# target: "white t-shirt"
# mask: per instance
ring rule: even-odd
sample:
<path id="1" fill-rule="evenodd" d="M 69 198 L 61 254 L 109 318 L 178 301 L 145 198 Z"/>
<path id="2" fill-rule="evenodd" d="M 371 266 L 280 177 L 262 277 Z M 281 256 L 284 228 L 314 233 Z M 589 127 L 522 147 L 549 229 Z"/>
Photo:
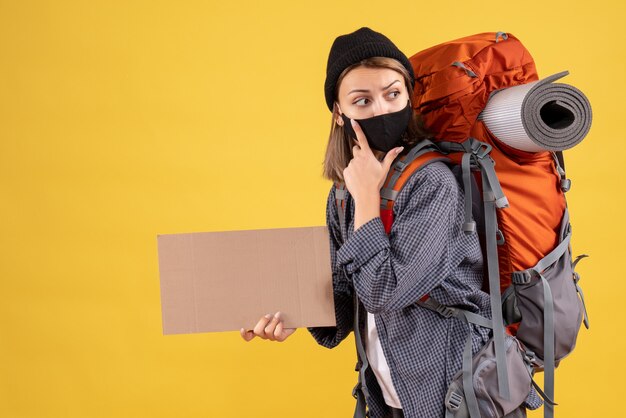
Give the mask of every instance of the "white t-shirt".
<path id="1" fill-rule="evenodd" d="M 384 355 L 376 327 L 374 315 L 368 312 L 367 315 L 367 330 L 365 338 L 366 354 L 369 363 L 373 371 L 382 390 L 383 396 L 386 404 L 392 407 L 400 409 L 401 407 L 400 401 L 392 382 L 388 364 Z"/>

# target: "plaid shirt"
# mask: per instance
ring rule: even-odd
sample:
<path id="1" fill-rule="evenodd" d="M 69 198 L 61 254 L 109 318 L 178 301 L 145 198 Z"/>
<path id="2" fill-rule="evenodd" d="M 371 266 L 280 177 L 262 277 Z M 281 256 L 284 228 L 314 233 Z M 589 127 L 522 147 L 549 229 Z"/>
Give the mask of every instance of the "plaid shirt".
<path id="1" fill-rule="evenodd" d="M 354 200 L 346 193 L 346 230 L 341 231 L 338 219 L 334 184 L 328 195 L 326 217 L 329 233 L 336 320 L 336 327 L 309 327 L 309 331 L 320 345 L 330 348 L 335 347 L 352 331 L 354 314 L 352 293 L 356 290 L 359 302 L 360 333 L 365 334 L 365 310 L 373 313 L 383 351 L 406 418 L 443 417 L 445 413 L 444 398 L 449 384 L 462 365 L 462 354 L 469 326 L 454 317 L 447 319 L 432 311 L 414 304 L 426 293 L 445 305 L 458 307 L 491 318 L 489 295 L 481 290 L 483 275 L 482 254 L 477 234 L 465 235 L 461 228 L 464 218 L 463 193 L 450 169 L 442 162 L 434 162 L 413 174 L 398 195 L 393 208 L 394 220 L 390 234 L 386 234 L 380 217 L 373 218 L 354 232 Z M 389 411 L 373 371 L 369 367 L 364 378 L 370 394 L 367 402 L 371 418 L 382 418 Z M 491 330 L 472 325 L 474 354 L 489 340 Z"/>

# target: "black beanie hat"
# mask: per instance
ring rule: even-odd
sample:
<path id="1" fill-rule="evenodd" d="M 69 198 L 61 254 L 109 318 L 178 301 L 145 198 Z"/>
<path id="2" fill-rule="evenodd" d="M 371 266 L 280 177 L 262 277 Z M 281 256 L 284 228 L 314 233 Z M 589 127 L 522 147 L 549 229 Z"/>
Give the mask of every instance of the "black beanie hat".
<path id="1" fill-rule="evenodd" d="M 332 46 L 329 55 L 327 65 L 327 73 L 325 83 L 325 97 L 328 106 L 332 113 L 334 100 L 336 83 L 343 70 L 351 65 L 359 62 L 364 59 L 377 56 L 393 58 L 399 61 L 409 71 L 412 86 L 414 86 L 414 72 L 409 60 L 387 37 L 380 33 L 374 31 L 367 27 L 363 27 L 351 33 L 337 37 Z"/>

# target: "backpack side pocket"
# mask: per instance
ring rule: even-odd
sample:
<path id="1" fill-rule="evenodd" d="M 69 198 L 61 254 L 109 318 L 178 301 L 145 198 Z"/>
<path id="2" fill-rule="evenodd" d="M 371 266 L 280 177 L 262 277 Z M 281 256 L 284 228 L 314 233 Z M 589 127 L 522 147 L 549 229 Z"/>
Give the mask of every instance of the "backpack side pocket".
<path id="1" fill-rule="evenodd" d="M 566 210 L 563 219 L 561 229 L 561 239 L 559 245 L 566 248 L 557 260 L 544 269 L 534 268 L 518 274 L 513 280 L 515 292 L 516 306 L 521 316 L 521 320 L 516 336 L 528 348 L 533 351 L 539 359 L 544 360 L 545 352 L 545 332 L 552 332 L 554 336 L 554 355 L 555 365 L 574 349 L 582 320 L 583 308 L 574 274 L 571 254 L 568 243 L 571 235 L 568 215 Z M 545 310 L 551 304 L 553 313 L 551 323 L 546 324 L 546 317 L 551 314 Z M 544 297 L 547 283 L 552 300 L 547 302 Z"/>
<path id="2" fill-rule="evenodd" d="M 513 413 L 520 408 L 530 393 L 532 382 L 531 374 L 532 366 L 525 355 L 522 347 L 515 337 L 507 335 L 505 339 L 506 355 L 506 361 L 509 374 L 510 399 L 504 399 L 499 395 L 498 387 L 495 354 L 495 344 L 493 338 L 475 355 L 472 361 L 473 376 L 472 383 L 478 404 L 481 417 L 496 418 L 506 416 Z M 450 385 L 445 398 L 445 403 L 447 411 L 447 417 L 462 418 L 469 418 L 469 412 L 465 400 L 462 381 L 462 373 L 457 373 Z"/>

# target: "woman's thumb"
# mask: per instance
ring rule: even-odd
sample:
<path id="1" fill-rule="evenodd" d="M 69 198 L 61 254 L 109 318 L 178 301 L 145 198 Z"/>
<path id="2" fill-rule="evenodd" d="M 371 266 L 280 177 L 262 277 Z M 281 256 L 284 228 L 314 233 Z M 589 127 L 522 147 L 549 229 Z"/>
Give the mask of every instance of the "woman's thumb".
<path id="1" fill-rule="evenodd" d="M 405 148 L 403 147 L 396 147 L 388 152 L 385 157 L 383 161 L 383 168 L 384 166 L 386 172 L 388 172 L 391 166 L 391 165 L 400 152 Z"/>

